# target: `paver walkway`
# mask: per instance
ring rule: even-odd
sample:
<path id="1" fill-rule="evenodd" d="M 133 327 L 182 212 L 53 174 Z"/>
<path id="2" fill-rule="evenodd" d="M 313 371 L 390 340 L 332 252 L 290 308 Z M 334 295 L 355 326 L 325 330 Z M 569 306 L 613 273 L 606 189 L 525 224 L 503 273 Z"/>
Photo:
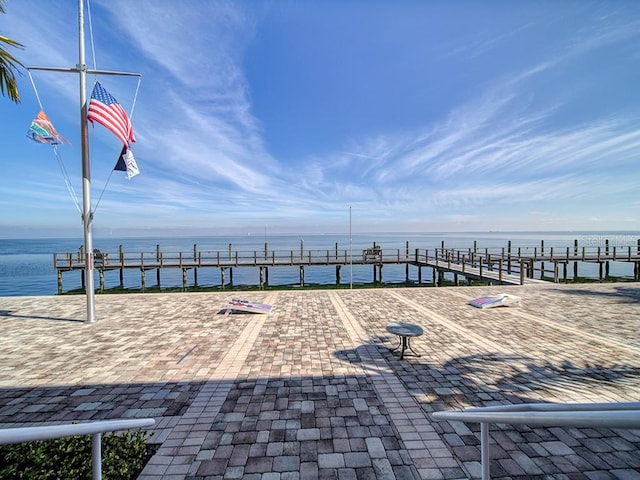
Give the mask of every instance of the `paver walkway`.
<path id="1" fill-rule="evenodd" d="M 237 292 L 97 296 L 97 324 L 84 324 L 84 297 L 0 297 L 0 427 L 118 418 L 156 418 L 152 441 L 160 447 L 139 478 L 198 479 L 454 479 L 480 476 L 479 425 L 434 421 L 429 414 L 442 409 L 528 402 L 640 401 L 640 284 L 586 285 L 564 286 L 480 287 L 252 292 L 244 297 L 275 305 L 272 315 L 244 314 L 224 315 L 219 312 Z M 640 479 L 640 431 L 626 430 L 492 426 L 492 478 Z M 400 360 L 388 350 L 397 342 L 385 331 L 386 324 L 399 321 L 417 323 L 426 333 L 412 342 L 421 355 Z M 480 310 L 465 305 L 469 298 L 504 292 L 522 296 L 523 306 Z"/>

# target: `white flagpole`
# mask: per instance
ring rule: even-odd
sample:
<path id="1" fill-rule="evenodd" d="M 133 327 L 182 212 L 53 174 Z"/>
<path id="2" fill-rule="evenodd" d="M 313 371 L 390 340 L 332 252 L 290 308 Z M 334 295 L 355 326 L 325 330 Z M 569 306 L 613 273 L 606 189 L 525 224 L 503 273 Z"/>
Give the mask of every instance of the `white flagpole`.
<path id="1" fill-rule="evenodd" d="M 93 267 L 93 257 L 92 234 L 91 190 L 88 133 L 86 94 L 86 69 L 85 58 L 84 27 L 83 0 L 78 0 L 79 42 L 79 62 L 77 66 L 79 73 L 80 109 L 81 149 L 82 162 L 83 212 L 83 220 L 85 255 L 85 284 L 87 311 L 86 323 L 95 323 L 95 297 Z"/>
<path id="2" fill-rule="evenodd" d="M 83 186 L 83 210 L 82 217 L 84 234 L 85 264 L 85 285 L 87 309 L 86 323 L 95 323 L 95 291 L 94 287 L 92 234 L 91 227 L 93 216 L 91 209 L 91 192 L 88 129 L 86 93 L 86 73 L 105 75 L 142 76 L 137 73 L 87 69 L 85 62 L 84 17 L 83 0 L 78 0 L 79 46 L 79 61 L 75 68 L 41 67 L 28 67 L 29 70 L 39 70 L 72 73 L 79 73 L 80 109 L 81 149 Z"/>

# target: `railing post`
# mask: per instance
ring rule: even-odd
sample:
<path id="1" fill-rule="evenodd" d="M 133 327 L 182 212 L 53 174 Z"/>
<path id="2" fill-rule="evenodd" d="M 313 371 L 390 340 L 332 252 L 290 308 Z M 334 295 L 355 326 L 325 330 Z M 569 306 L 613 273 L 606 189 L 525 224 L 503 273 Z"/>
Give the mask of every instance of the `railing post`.
<path id="1" fill-rule="evenodd" d="M 481 428 L 481 458 L 482 476 L 482 480 L 490 480 L 490 465 L 489 424 L 484 422 L 480 424 Z"/>
<path id="2" fill-rule="evenodd" d="M 101 457 L 101 433 L 92 434 L 92 480 L 102 480 Z"/>

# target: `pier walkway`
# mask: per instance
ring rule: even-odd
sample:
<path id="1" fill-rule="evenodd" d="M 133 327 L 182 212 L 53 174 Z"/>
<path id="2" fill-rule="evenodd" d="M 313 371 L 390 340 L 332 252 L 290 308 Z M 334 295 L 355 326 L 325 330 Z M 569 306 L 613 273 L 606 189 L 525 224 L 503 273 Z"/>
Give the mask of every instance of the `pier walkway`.
<path id="1" fill-rule="evenodd" d="M 180 269 L 182 273 L 182 288 L 188 289 L 188 271 L 193 271 L 193 285 L 198 285 L 198 269 L 218 269 L 220 273 L 220 289 L 233 284 L 233 271 L 237 268 L 252 268 L 258 271 L 257 283 L 261 288 L 269 284 L 269 269 L 281 267 L 299 267 L 299 285 L 305 286 L 305 268 L 335 266 L 335 285 L 342 285 L 342 267 L 357 265 L 368 265 L 372 267 L 372 283 L 383 283 L 383 268 L 387 265 L 405 265 L 405 282 L 422 284 L 423 268 L 431 269 L 433 283 L 441 285 L 448 274 L 455 285 L 472 280 L 479 280 L 490 284 L 519 285 L 539 283 L 544 280 L 558 282 L 569 278 L 569 264 L 573 265 L 573 278 L 578 278 L 578 265 L 586 263 L 599 264 L 599 280 L 609 276 L 609 267 L 612 262 L 630 264 L 629 276 L 640 282 L 640 242 L 638 245 L 570 248 L 543 248 L 457 249 L 453 248 L 415 249 L 384 249 L 376 245 L 356 253 L 337 248 L 324 250 L 291 250 L 281 251 L 269 250 L 266 243 L 263 251 L 235 251 L 230 246 L 228 251 L 199 251 L 195 244 L 192 252 L 162 252 L 158 244 L 157 252 L 149 253 L 111 252 L 94 251 L 92 260 L 82 252 L 54 253 L 53 264 L 58 276 L 58 293 L 63 293 L 63 273 L 76 271 L 81 274 L 82 287 L 84 287 L 84 272 L 88 264 L 98 271 L 100 292 L 105 288 L 104 273 L 119 270 L 120 286 L 124 285 L 124 270 L 139 270 L 142 291 L 146 285 L 146 272 L 154 270 L 156 285 L 161 286 L 161 272 L 166 269 Z"/>
<path id="2" fill-rule="evenodd" d="M 431 412 L 462 407 L 539 402 L 620 402 L 640 399 L 640 283 L 619 284 L 533 285 L 498 288 L 522 297 L 522 306 L 479 310 L 466 305 L 469 298 L 499 293 L 496 287 L 470 287 L 252 292 L 249 299 L 274 305 L 273 314 L 221 314 L 232 293 L 127 294 L 97 296 L 97 323 L 84 324 L 85 300 L 83 296 L 2 297 L 0 312 L 0 427 L 121 418 L 156 418 L 152 441 L 160 447 L 141 475 L 141 480 L 262 479 L 460 479 L 480 476 L 479 425 L 433 420 Z M 640 431 L 628 430 L 529 427 L 499 425 L 491 427 L 493 479 L 636 479 L 640 478 Z M 385 330 L 387 324 L 400 321 L 419 324 L 426 333 L 411 344 L 423 356 L 400 359 L 388 350 L 396 343 Z"/>

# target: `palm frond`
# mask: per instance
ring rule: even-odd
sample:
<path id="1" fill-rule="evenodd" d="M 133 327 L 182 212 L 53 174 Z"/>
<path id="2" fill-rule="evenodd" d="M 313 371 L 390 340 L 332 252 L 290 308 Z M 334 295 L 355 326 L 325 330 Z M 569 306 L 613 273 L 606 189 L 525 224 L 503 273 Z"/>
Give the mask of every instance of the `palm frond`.
<path id="1" fill-rule="evenodd" d="M 22 44 L 3 35 L 0 35 L 0 92 L 4 95 L 6 93 L 12 101 L 19 103 L 20 99 L 17 85 L 16 72 L 20 73 L 20 68 L 25 66 L 22 63 L 7 51 L 6 47 L 23 48 Z M 5 13 L 4 7 L 5 0 L 0 0 L 0 13 Z"/>

